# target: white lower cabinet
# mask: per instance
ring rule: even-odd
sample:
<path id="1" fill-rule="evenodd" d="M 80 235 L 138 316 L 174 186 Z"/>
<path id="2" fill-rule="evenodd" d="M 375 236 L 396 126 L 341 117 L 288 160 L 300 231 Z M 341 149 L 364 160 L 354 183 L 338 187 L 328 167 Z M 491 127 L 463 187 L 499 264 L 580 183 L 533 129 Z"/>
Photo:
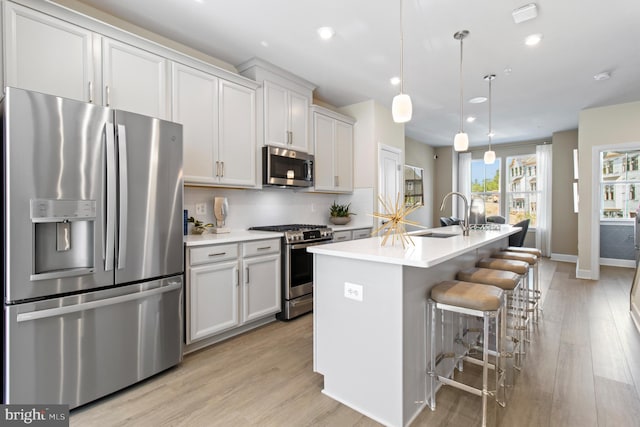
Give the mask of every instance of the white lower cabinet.
<path id="1" fill-rule="evenodd" d="M 242 316 L 244 321 L 250 321 L 258 319 L 266 315 L 274 314 L 280 311 L 281 304 L 280 297 L 280 253 L 243 259 L 244 268 L 243 295 L 243 311 Z"/>
<path id="2" fill-rule="evenodd" d="M 367 238 L 371 237 L 371 228 L 365 228 L 361 229 L 357 229 L 352 231 L 352 240 L 355 240 Z"/>
<path id="3" fill-rule="evenodd" d="M 252 322 L 275 314 L 280 311 L 281 273 L 280 238 L 254 241 L 193 247 L 186 249 L 186 310 L 187 316 L 186 343 L 189 344 L 224 333 L 231 333 L 236 328 L 245 327 Z"/>
<path id="4" fill-rule="evenodd" d="M 189 273 L 190 289 L 189 301 L 190 305 L 190 324 L 188 338 L 188 343 L 210 336 L 233 327 L 239 325 L 238 298 L 238 260 L 229 262 L 219 262 L 191 268 Z"/>

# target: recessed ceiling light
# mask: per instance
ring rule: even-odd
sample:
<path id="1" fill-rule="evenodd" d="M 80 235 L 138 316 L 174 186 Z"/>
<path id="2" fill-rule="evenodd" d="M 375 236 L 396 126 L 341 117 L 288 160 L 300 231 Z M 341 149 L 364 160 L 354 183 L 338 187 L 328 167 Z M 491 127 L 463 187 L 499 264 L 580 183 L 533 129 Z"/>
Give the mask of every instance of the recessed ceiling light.
<path id="1" fill-rule="evenodd" d="M 317 32 L 321 39 L 326 40 L 328 40 L 332 38 L 335 34 L 335 30 L 331 27 L 325 26 L 327 27 L 322 27 L 318 28 Z"/>
<path id="2" fill-rule="evenodd" d="M 267 47 L 269 46 L 268 42 L 265 40 L 264 40 L 260 42 L 260 45 L 266 48 Z"/>
<path id="3" fill-rule="evenodd" d="M 495 132 L 493 131 L 492 131 L 488 133 L 487 136 L 492 138 L 493 137 L 495 136 Z"/>
<path id="4" fill-rule="evenodd" d="M 469 99 L 468 103 L 476 104 L 483 103 L 487 101 L 487 98 L 483 96 L 478 96 L 480 97 L 476 97 Z"/>
<path id="5" fill-rule="evenodd" d="M 538 44 L 539 44 L 542 39 L 542 34 L 536 33 L 538 34 L 533 34 L 526 37 L 525 40 L 525 44 L 528 46 L 534 46 Z"/>
<path id="6" fill-rule="evenodd" d="M 505 75 L 510 75 L 512 72 L 512 68 L 508 67 L 505 67 L 503 71 Z"/>
<path id="7" fill-rule="evenodd" d="M 611 76 L 610 72 L 606 71 L 597 74 L 593 76 L 594 80 L 599 81 L 608 80 Z"/>
<path id="8" fill-rule="evenodd" d="M 401 81 L 400 77 L 395 76 L 391 78 L 390 79 L 390 83 L 395 86 L 399 85 Z"/>
<path id="9" fill-rule="evenodd" d="M 476 119 L 476 117 L 472 116 L 468 116 L 466 119 L 467 122 L 470 123 L 474 122 Z"/>

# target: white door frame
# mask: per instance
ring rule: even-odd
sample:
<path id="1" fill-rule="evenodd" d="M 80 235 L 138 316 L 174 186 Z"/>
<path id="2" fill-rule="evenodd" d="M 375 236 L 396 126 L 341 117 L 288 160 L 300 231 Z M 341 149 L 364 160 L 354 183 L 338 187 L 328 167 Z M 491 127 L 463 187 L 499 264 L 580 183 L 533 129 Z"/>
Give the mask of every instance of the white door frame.
<path id="1" fill-rule="evenodd" d="M 400 193 L 401 202 L 404 198 L 403 171 L 402 169 L 403 159 L 403 150 L 399 148 L 379 143 L 378 146 L 378 188 L 377 194 L 382 197 L 382 189 L 386 187 L 383 181 L 383 165 L 381 161 L 383 152 L 385 151 L 393 154 L 397 156 L 399 168 L 396 171 L 397 193 Z M 381 212 L 383 208 L 376 195 L 376 205 Z M 395 199 L 393 199 L 391 203 L 395 203 Z"/>

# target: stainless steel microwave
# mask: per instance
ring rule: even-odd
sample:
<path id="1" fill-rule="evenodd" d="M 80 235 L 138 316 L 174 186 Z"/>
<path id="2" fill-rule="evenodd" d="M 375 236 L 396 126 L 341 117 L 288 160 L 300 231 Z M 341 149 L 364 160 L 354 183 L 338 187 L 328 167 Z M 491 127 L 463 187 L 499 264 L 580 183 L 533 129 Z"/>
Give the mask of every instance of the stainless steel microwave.
<path id="1" fill-rule="evenodd" d="M 263 185 L 270 186 L 297 187 L 309 187 L 313 186 L 313 170 L 314 156 L 310 154 L 289 149 L 271 146 L 263 146 Z"/>

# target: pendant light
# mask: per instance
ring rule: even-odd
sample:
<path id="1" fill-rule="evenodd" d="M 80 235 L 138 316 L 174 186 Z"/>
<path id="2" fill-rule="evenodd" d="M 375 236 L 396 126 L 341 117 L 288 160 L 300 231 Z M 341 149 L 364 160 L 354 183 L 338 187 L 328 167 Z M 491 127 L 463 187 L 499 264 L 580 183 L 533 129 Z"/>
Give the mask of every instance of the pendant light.
<path id="1" fill-rule="evenodd" d="M 410 121 L 412 116 L 412 104 L 411 99 L 408 95 L 404 93 L 404 81 L 403 64 L 404 60 L 403 31 L 403 0 L 400 0 L 400 28 L 401 36 L 400 38 L 401 44 L 400 79 L 400 93 L 393 98 L 392 107 L 392 116 L 395 123 L 404 123 Z"/>
<path id="2" fill-rule="evenodd" d="M 484 77 L 484 80 L 489 82 L 489 95 L 488 99 L 489 107 L 489 131 L 488 135 L 489 141 L 489 149 L 484 154 L 484 164 L 493 164 L 496 159 L 495 151 L 493 151 L 491 146 L 493 133 L 492 126 L 492 82 L 496 76 L 495 74 L 489 74 Z"/>
<path id="3" fill-rule="evenodd" d="M 464 131 L 463 125 L 464 121 L 463 114 L 463 76 L 462 72 L 463 60 L 463 40 L 469 35 L 469 31 L 465 30 L 460 31 L 455 33 L 453 38 L 460 41 L 460 131 L 455 135 L 454 142 L 454 147 L 455 151 L 466 151 L 469 146 L 469 140 L 468 136 Z"/>

